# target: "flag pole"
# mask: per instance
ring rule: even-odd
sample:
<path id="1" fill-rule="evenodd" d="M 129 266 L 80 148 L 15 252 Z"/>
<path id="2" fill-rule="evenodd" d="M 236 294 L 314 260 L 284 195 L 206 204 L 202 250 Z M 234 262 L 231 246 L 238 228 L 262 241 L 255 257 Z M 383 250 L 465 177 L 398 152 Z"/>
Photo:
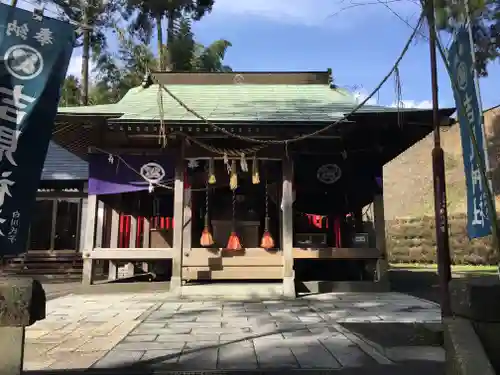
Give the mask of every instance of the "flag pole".
<path id="1" fill-rule="evenodd" d="M 428 0 L 426 4 L 428 14 L 430 59 L 431 73 L 432 97 L 432 115 L 434 130 L 434 147 L 432 151 L 433 182 L 434 188 L 434 195 L 435 217 L 438 271 L 441 299 L 441 311 L 442 317 L 451 317 L 451 310 L 449 290 L 449 282 L 451 279 L 451 267 L 448 222 L 445 177 L 445 173 L 444 152 L 441 146 L 440 129 L 440 121 L 438 94 L 437 67 L 436 48 L 436 34 L 434 8 L 434 0 Z"/>
<path id="2" fill-rule="evenodd" d="M 465 22 L 467 26 L 472 57 L 474 64 L 474 81 L 476 89 L 476 94 L 480 112 L 481 114 L 481 122 L 483 129 L 482 135 L 483 145 L 483 150 L 478 150 L 478 153 L 482 151 L 483 153 L 486 179 L 488 184 L 487 189 L 487 197 L 489 204 L 490 217 L 492 228 L 492 238 L 493 246 L 497 251 L 497 255 L 500 255 L 500 245 L 498 231 L 498 223 L 496 209 L 496 204 L 493 186 L 492 176 L 488 151 L 488 143 L 484 118 L 483 106 L 478 74 L 476 68 L 476 56 L 473 37 L 472 26 L 472 19 L 470 15 L 469 0 L 464 0 L 465 10 Z M 497 270 L 500 277 L 500 259 L 499 261 Z"/>

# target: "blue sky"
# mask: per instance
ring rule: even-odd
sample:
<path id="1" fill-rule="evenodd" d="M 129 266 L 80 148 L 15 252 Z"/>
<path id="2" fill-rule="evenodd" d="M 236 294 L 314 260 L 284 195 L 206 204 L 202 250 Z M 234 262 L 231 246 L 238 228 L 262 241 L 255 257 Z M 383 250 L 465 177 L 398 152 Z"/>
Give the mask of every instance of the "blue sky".
<path id="1" fill-rule="evenodd" d="M 400 53 L 412 31 L 409 26 L 378 1 L 369 0 L 264 0 L 216 0 L 213 12 L 194 25 L 195 36 L 200 43 L 207 44 L 219 38 L 228 39 L 233 45 L 228 51 L 225 62 L 235 70 L 250 71 L 300 71 L 332 69 L 335 82 L 339 85 L 358 92 L 362 96 L 370 92 L 387 73 Z M 402 96 L 406 106 L 425 107 L 430 105 L 431 92 L 430 85 L 429 48 L 425 39 L 420 37 L 412 45 L 400 66 Z M 498 62 L 489 65 L 489 77 L 480 80 L 484 109 L 500 104 L 500 68 Z M 411 25 L 416 25 L 420 10 L 416 0 L 389 0 L 388 6 Z M 449 79 L 443 65 L 439 63 L 439 95 L 441 107 L 454 105 Z M 390 105 L 396 101 L 395 82 L 392 77 L 383 87 L 375 99 L 379 104 Z M 75 50 L 69 72 L 80 74 L 81 51 Z M 31 7 L 26 2 L 21 0 L 22 7 Z M 443 35 L 443 43 L 449 39 Z"/>

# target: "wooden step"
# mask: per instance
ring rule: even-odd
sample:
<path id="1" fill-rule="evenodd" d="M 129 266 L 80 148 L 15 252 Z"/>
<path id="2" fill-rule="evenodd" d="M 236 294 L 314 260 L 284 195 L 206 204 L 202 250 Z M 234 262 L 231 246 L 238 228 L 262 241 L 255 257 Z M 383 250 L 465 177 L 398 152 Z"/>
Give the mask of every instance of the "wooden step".
<path id="1" fill-rule="evenodd" d="M 77 274 L 82 275 L 82 269 L 67 269 L 59 269 L 61 270 L 53 269 L 3 269 L 2 271 L 7 274 L 40 275 L 56 275 L 73 274 Z"/>
<path id="2" fill-rule="evenodd" d="M 51 279 L 57 278 L 62 279 L 81 279 L 83 264 L 82 254 L 74 250 L 30 250 L 21 255 L 4 257 L 0 269 L 0 273 L 8 275 L 20 275 L 36 277 L 43 277 Z"/>

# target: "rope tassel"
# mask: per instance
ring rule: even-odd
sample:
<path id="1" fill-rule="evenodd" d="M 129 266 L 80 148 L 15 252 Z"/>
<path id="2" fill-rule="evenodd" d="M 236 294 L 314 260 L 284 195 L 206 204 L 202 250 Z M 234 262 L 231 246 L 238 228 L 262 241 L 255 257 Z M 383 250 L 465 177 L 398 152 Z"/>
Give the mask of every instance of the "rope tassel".
<path id="1" fill-rule="evenodd" d="M 266 180 L 265 191 L 265 213 L 264 232 L 262 237 L 261 244 L 260 246 L 265 249 L 270 249 L 275 247 L 274 239 L 273 238 L 270 232 L 269 227 L 270 220 L 269 215 L 269 209 L 268 204 L 269 202 L 268 185 Z"/>
<path id="2" fill-rule="evenodd" d="M 260 179 L 258 162 L 257 158 L 254 156 L 252 163 L 252 184 L 258 184 L 260 183 Z"/>
<path id="3" fill-rule="evenodd" d="M 230 177 L 230 189 L 234 191 L 238 186 L 237 166 L 235 160 L 233 160 L 231 164 Z"/>
<path id="4" fill-rule="evenodd" d="M 213 237 L 210 230 L 208 214 L 206 214 L 205 217 L 205 223 L 200 240 L 200 245 L 203 247 L 209 247 L 213 245 L 214 243 Z"/>
<path id="5" fill-rule="evenodd" d="M 210 184 L 212 185 L 216 183 L 215 168 L 214 164 L 214 160 L 212 157 L 209 161 L 208 168 L 208 184 Z"/>
<path id="6" fill-rule="evenodd" d="M 200 245 L 203 247 L 209 247 L 213 245 L 214 243 L 213 237 L 210 230 L 209 209 L 209 196 L 208 183 L 207 185 L 207 189 L 205 193 L 205 211 L 204 224 L 204 228 L 201 235 L 200 241 Z"/>
<path id="7" fill-rule="evenodd" d="M 260 246 L 265 249 L 270 249 L 275 247 L 274 239 L 273 238 L 269 230 L 269 217 L 265 217 L 265 227 Z"/>
<path id="8" fill-rule="evenodd" d="M 242 248 L 241 242 L 236 232 L 236 195 L 235 190 L 233 190 L 232 195 L 232 230 L 230 235 L 228 241 L 226 248 L 232 250 L 241 250 Z"/>

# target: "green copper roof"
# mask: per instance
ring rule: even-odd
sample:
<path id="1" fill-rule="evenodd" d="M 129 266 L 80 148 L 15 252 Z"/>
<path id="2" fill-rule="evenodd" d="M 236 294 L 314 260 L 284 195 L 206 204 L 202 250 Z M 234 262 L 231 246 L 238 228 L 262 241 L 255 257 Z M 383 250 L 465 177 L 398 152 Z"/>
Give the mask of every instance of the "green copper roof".
<path id="1" fill-rule="evenodd" d="M 208 120 L 227 122 L 235 121 L 252 122 L 262 121 L 293 122 L 300 121 L 317 122 L 330 121 L 338 119 L 349 113 L 358 103 L 356 98 L 350 93 L 344 90 L 331 88 L 327 85 L 315 84 L 287 85 L 283 84 L 273 85 L 254 84 L 226 85 L 184 85 L 174 84 L 167 86 L 169 90 L 189 107 Z M 137 121 L 160 120 L 159 102 L 163 101 L 164 121 L 194 121 L 198 119 L 186 110 L 157 85 L 153 85 L 148 88 L 137 87 L 130 90 L 117 104 L 74 107 L 59 107 L 59 114 L 86 115 L 111 115 L 121 120 L 130 121 Z M 359 112 L 392 112 L 396 109 L 377 106 L 364 106 Z"/>

